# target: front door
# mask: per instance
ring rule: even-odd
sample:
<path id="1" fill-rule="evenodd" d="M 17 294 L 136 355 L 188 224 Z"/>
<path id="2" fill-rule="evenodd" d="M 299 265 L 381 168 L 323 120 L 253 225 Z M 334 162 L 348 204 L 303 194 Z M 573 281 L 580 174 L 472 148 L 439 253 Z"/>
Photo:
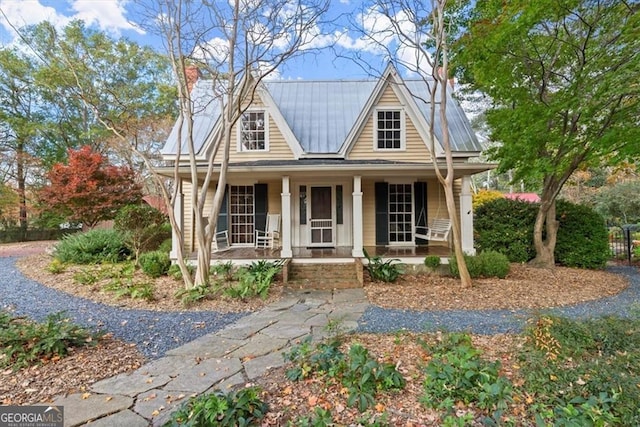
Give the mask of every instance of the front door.
<path id="1" fill-rule="evenodd" d="M 332 214 L 334 211 L 332 203 L 332 186 L 311 186 L 311 192 L 310 215 L 310 246 L 334 246 L 334 222 Z"/>

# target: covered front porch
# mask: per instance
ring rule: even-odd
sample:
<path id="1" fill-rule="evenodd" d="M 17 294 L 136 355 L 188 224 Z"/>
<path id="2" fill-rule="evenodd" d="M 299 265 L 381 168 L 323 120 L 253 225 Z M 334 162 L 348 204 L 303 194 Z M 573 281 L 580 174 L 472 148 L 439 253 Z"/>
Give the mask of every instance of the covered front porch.
<path id="1" fill-rule="evenodd" d="M 445 259 L 452 256 L 452 250 L 447 246 L 421 245 L 408 247 L 388 246 L 364 246 L 365 251 L 371 256 L 381 256 L 384 260 L 391 259 L 396 259 L 405 264 L 422 264 L 426 256 L 435 255 Z M 235 264 L 246 264 L 259 259 L 272 260 L 283 259 L 280 248 L 231 247 L 223 251 L 213 252 L 212 257 L 212 263 L 231 261 Z M 296 247 L 292 248 L 295 263 L 330 263 L 353 259 L 352 247 L 319 248 Z M 195 253 L 191 256 L 195 259 Z"/>

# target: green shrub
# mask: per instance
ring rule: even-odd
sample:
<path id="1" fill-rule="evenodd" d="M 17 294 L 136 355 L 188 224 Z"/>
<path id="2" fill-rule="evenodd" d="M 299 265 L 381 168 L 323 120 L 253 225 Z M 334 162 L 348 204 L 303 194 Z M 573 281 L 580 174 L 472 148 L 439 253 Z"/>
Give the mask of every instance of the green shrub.
<path id="1" fill-rule="evenodd" d="M 170 238 L 166 238 L 166 239 L 162 241 L 162 243 L 158 246 L 157 250 L 160 251 L 168 253 L 170 253 L 172 249 L 172 239 Z"/>
<path id="2" fill-rule="evenodd" d="M 198 427 L 205 426 L 228 427 L 244 427 L 260 425 L 259 421 L 265 417 L 269 407 L 259 398 L 260 390 L 256 387 L 246 387 L 226 394 L 220 391 L 213 393 L 204 394 L 191 398 L 172 414 L 171 419 L 165 426 L 187 426 Z"/>
<path id="3" fill-rule="evenodd" d="M 482 277 L 482 267 L 478 258 L 478 257 L 465 254 L 464 257 L 466 264 L 468 270 L 471 278 L 478 278 Z M 449 266 L 450 274 L 458 279 L 460 276 L 457 261 L 455 255 L 449 259 Z"/>
<path id="4" fill-rule="evenodd" d="M 538 205 L 517 200 L 501 198 L 486 202 L 478 207 L 475 211 L 474 223 L 475 243 L 479 252 L 493 250 L 505 254 L 511 262 L 527 262 L 535 257 L 533 242 L 533 231 Z"/>
<path id="5" fill-rule="evenodd" d="M 143 272 L 150 277 L 156 278 L 167 274 L 171 265 L 171 261 L 168 254 L 166 252 L 158 251 L 149 252 L 143 253 L 140 257 L 139 263 Z"/>
<path id="6" fill-rule="evenodd" d="M 122 234 L 128 247 L 138 260 L 141 253 L 144 252 L 157 250 L 162 242 L 166 239 L 171 236 L 171 229 L 167 222 L 167 217 L 157 209 L 145 204 L 135 204 L 122 207 L 118 212 L 114 221 L 114 228 Z"/>
<path id="7" fill-rule="evenodd" d="M 505 254 L 511 262 L 527 262 L 535 257 L 535 249 L 533 243 L 533 229 L 539 204 L 507 199 L 497 199 L 479 206 L 475 213 L 474 226 L 476 247 L 482 252 L 492 250 Z M 556 216 L 559 222 L 555 254 L 556 262 L 561 265 L 582 268 L 602 268 L 610 255 L 607 233 L 603 218 L 589 207 L 560 200 L 556 201 Z"/>
<path id="8" fill-rule="evenodd" d="M 72 348 L 93 345 L 98 341 L 100 335 L 92 333 L 86 329 L 72 323 L 64 317 L 64 312 L 55 313 L 48 316 L 43 323 L 38 323 L 19 318 L 13 318 L 7 313 L 0 310 L 0 351 L 2 355 L 0 359 L 0 367 L 11 366 L 14 370 L 40 363 L 54 356 L 65 357 Z"/>
<path id="9" fill-rule="evenodd" d="M 492 277 L 505 278 L 510 269 L 510 264 L 506 256 L 496 251 L 486 251 L 474 256 L 465 254 L 464 258 L 471 278 L 483 278 Z M 460 276 L 456 257 L 454 255 L 449 261 L 449 268 L 452 276 L 459 278 Z"/>
<path id="10" fill-rule="evenodd" d="M 424 262 L 425 267 L 427 267 L 430 271 L 434 272 L 439 268 L 441 264 L 441 260 L 440 256 L 434 255 L 430 255 L 425 257 Z"/>
<path id="11" fill-rule="evenodd" d="M 496 251 L 487 251 L 479 253 L 478 257 L 481 265 L 482 275 L 484 277 L 490 277 L 505 278 L 509 272 L 510 268 L 510 263 L 507 256 Z"/>
<path id="12" fill-rule="evenodd" d="M 95 229 L 84 233 L 68 234 L 57 244 L 54 250 L 54 257 L 63 263 L 84 264 L 102 263 L 106 262 L 111 263 L 116 263 L 125 260 L 130 256 L 130 252 L 125 243 L 121 234 L 114 230 L 102 229 Z"/>
<path id="13" fill-rule="evenodd" d="M 561 200 L 557 204 L 557 217 L 560 223 L 555 250 L 555 257 L 558 264 L 570 267 L 594 269 L 604 268 L 610 256 L 610 249 L 608 239 L 608 233 L 603 217 L 588 206 L 574 204 Z"/>
<path id="14" fill-rule="evenodd" d="M 400 264 L 396 263 L 400 260 L 394 259 L 390 259 L 386 261 L 382 261 L 382 257 L 378 256 L 370 257 L 365 249 L 364 254 L 368 261 L 366 268 L 369 273 L 371 278 L 374 280 L 386 282 L 395 282 L 403 272 Z"/>

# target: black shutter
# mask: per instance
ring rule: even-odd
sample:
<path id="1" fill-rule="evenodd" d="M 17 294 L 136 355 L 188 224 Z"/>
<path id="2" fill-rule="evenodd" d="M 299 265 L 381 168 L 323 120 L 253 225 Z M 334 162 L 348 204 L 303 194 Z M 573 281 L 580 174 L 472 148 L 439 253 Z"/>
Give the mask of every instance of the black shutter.
<path id="1" fill-rule="evenodd" d="M 427 208 L 426 191 L 427 187 L 426 182 L 414 182 L 414 206 L 415 222 L 415 226 L 423 230 L 427 227 Z M 418 244 L 428 244 L 427 240 L 418 238 L 416 238 L 415 243 Z"/>
<path id="2" fill-rule="evenodd" d="M 388 184 L 384 182 L 375 182 L 375 221 L 376 245 L 385 245 L 389 243 L 388 236 Z"/>
<path id="3" fill-rule="evenodd" d="M 228 184 L 225 188 L 225 190 L 222 203 L 218 217 L 216 231 L 217 232 L 228 230 L 228 210 L 229 188 Z"/>
<path id="4" fill-rule="evenodd" d="M 268 210 L 268 184 L 254 184 L 254 226 L 256 230 L 266 230 L 266 221 Z"/>

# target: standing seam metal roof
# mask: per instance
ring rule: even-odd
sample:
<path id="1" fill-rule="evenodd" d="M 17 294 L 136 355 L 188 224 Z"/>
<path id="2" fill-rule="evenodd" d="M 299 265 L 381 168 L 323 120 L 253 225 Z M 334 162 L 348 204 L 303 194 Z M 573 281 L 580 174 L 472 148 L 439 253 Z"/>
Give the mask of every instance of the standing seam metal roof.
<path id="1" fill-rule="evenodd" d="M 374 80 L 339 81 L 270 81 L 263 83 L 287 124 L 305 152 L 311 154 L 331 154 L 338 153 L 374 91 L 378 82 Z M 192 96 L 197 106 L 194 118 L 194 142 L 197 153 L 204 146 L 220 114 L 220 103 L 212 97 L 211 81 L 201 81 L 194 88 Z M 462 108 L 447 91 L 447 116 L 449 124 L 451 148 L 455 152 L 480 152 L 481 147 Z M 408 90 L 412 94 L 419 111 L 428 124 L 430 115 L 430 97 L 427 85 L 421 80 L 408 80 L 404 82 Z M 176 154 L 178 127 L 176 123 L 162 151 L 162 154 Z M 436 113 L 435 134 L 437 139 L 441 140 L 442 130 Z M 182 153 L 186 153 L 186 145 L 183 144 Z M 186 135 L 185 128 L 182 135 Z"/>

